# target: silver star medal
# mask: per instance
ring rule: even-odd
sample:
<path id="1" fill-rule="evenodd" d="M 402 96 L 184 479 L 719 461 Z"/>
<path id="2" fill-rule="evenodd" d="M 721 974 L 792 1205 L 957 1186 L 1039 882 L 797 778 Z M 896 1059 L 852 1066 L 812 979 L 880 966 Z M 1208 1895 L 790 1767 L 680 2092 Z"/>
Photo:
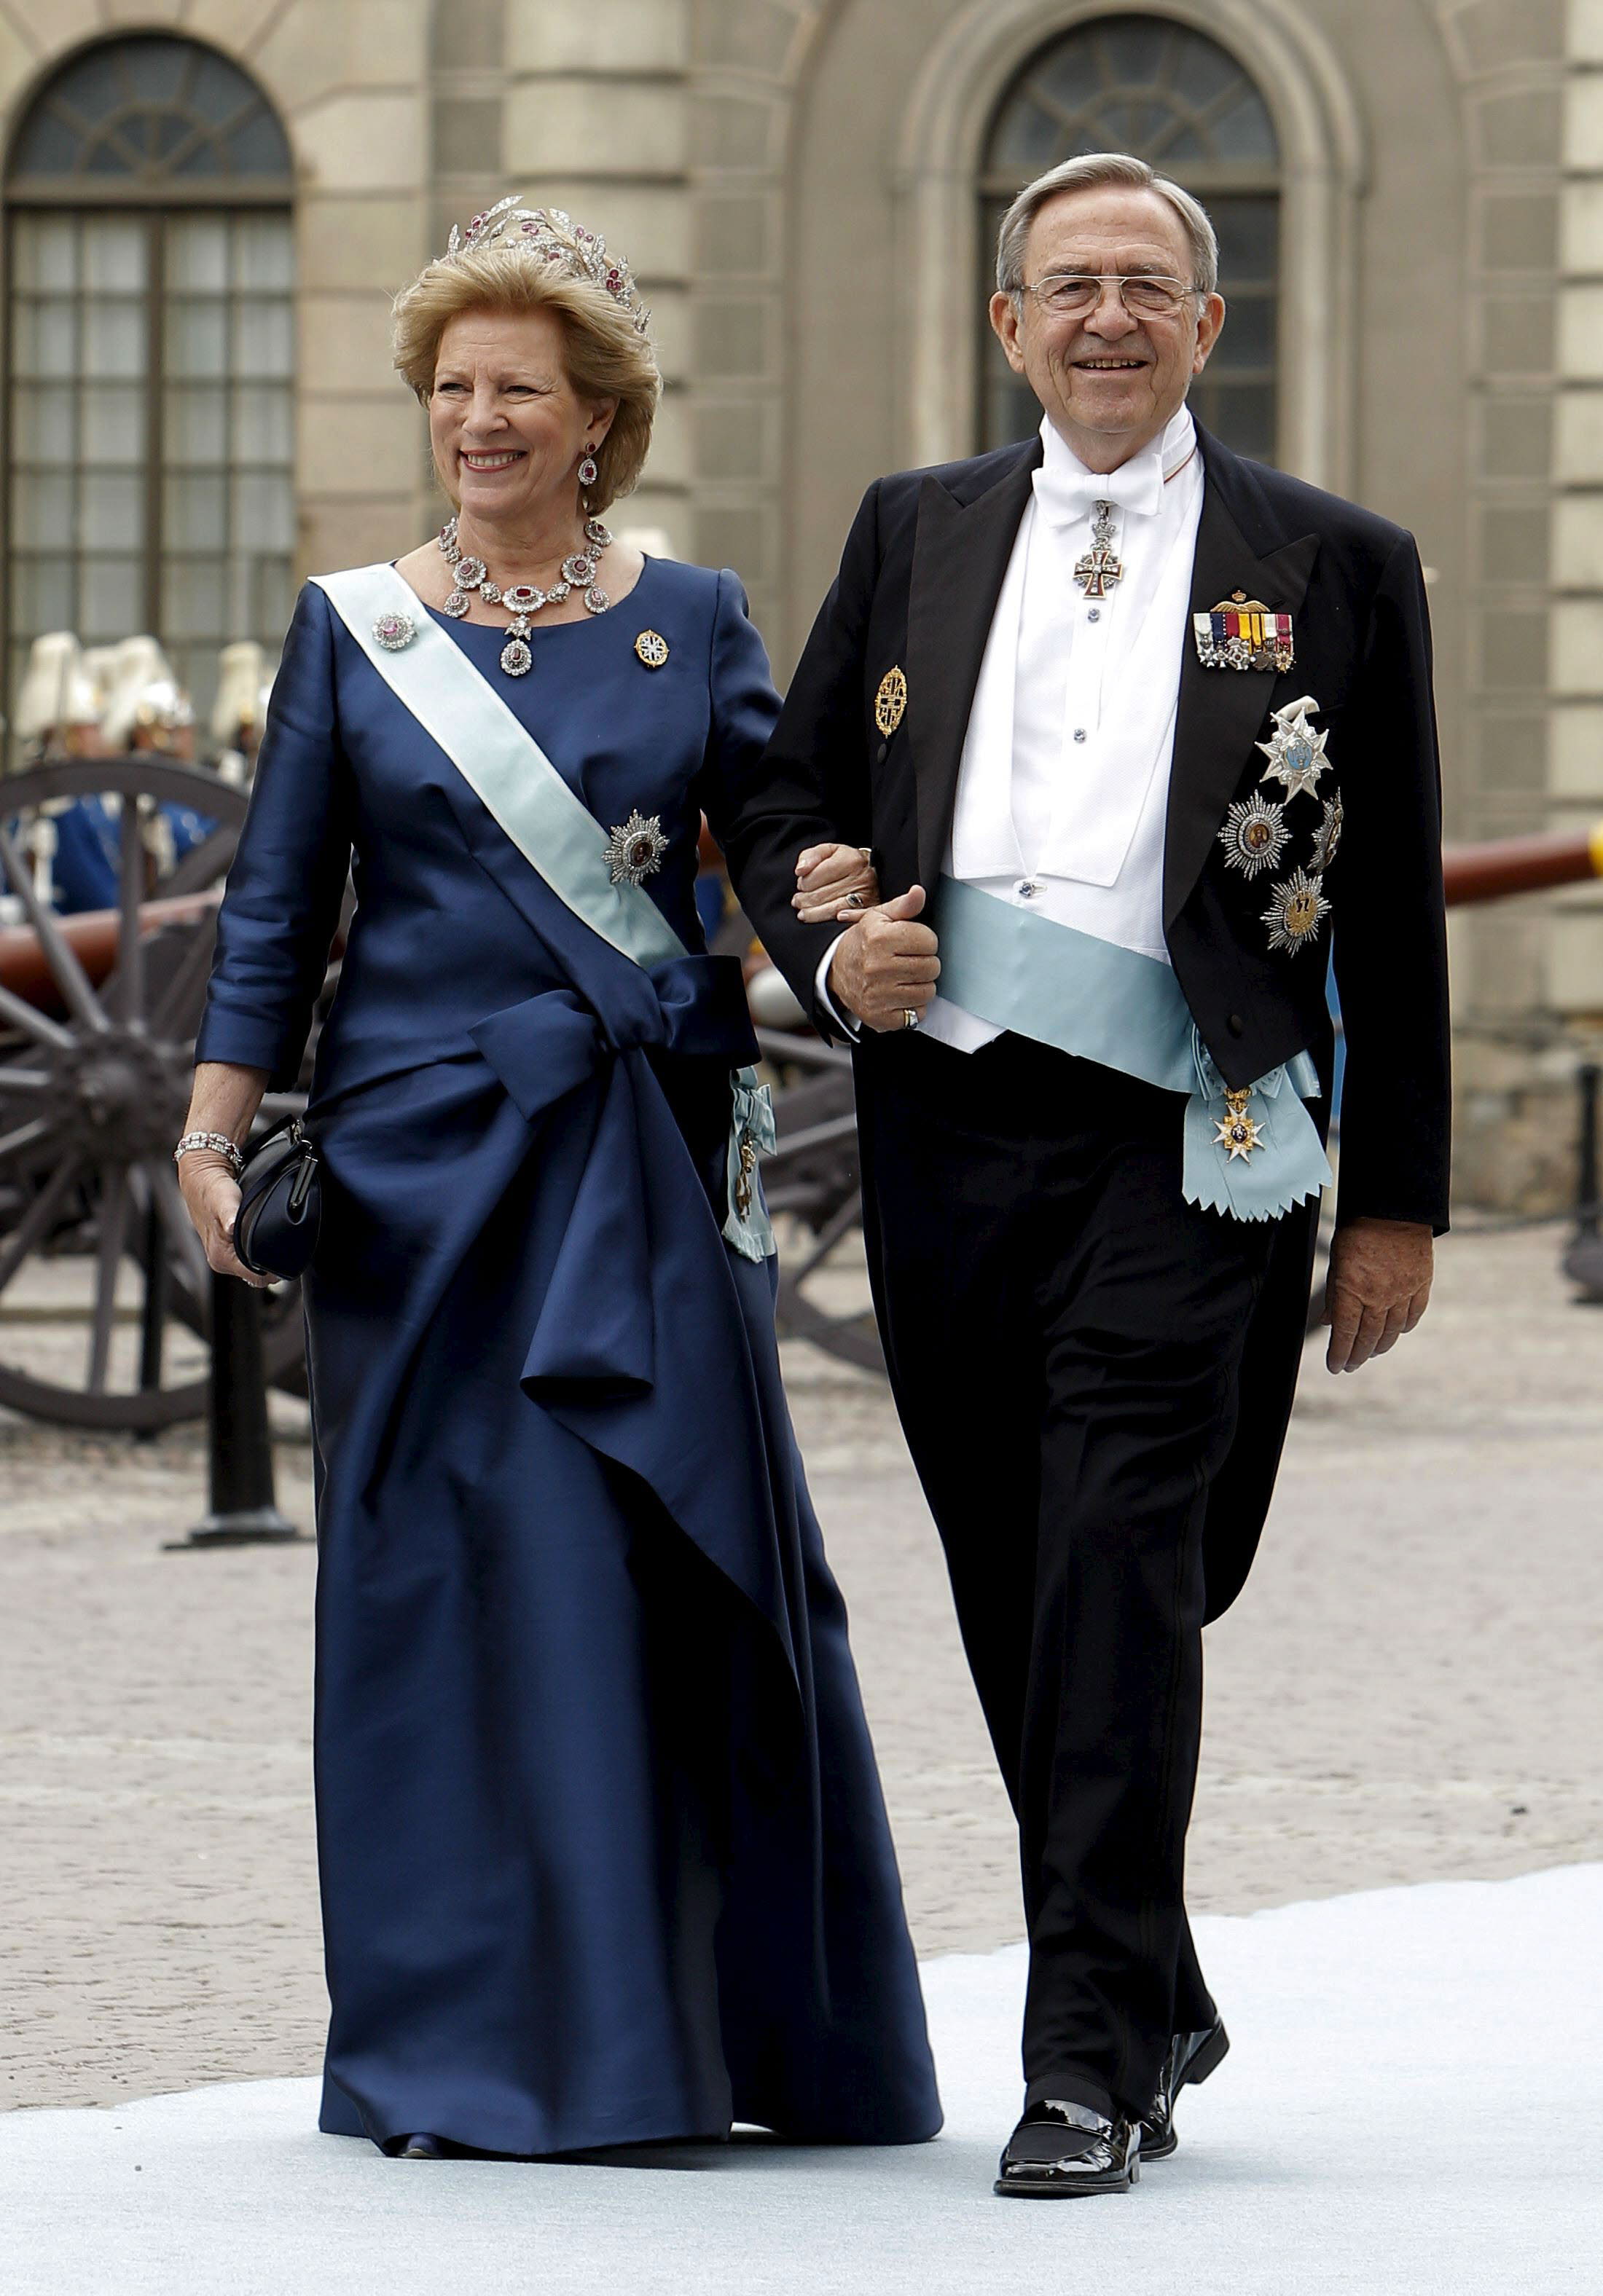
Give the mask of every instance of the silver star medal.
<path id="1" fill-rule="evenodd" d="M 1289 838 L 1281 805 L 1266 800 L 1260 791 L 1254 791 L 1246 800 L 1229 806 L 1226 826 L 1219 832 L 1219 840 L 1225 848 L 1227 866 L 1242 873 L 1249 880 L 1278 865 Z"/>
<path id="2" fill-rule="evenodd" d="M 637 808 L 623 824 L 612 829 L 604 853 L 613 885 L 628 882 L 637 887 L 659 868 L 670 841 L 662 832 L 660 816 L 643 817 Z"/>
<path id="3" fill-rule="evenodd" d="M 1319 777 L 1330 767 L 1324 755 L 1328 731 L 1315 731 L 1307 720 L 1319 707 L 1311 696 L 1304 696 L 1274 712 L 1271 740 L 1255 745 L 1270 761 L 1262 778 L 1283 783 L 1287 801 L 1302 792 L 1314 793 Z"/>
<path id="4" fill-rule="evenodd" d="M 1323 919 L 1330 913 L 1331 904 L 1321 892 L 1319 876 L 1310 876 L 1300 866 L 1288 878 L 1272 888 L 1270 906 L 1262 914 L 1261 922 L 1270 928 L 1269 944 L 1272 951 L 1294 955 L 1317 939 Z"/>
<path id="5" fill-rule="evenodd" d="M 1345 818 L 1339 791 L 1324 802 L 1321 824 L 1314 837 L 1314 852 L 1312 866 L 1315 873 L 1322 875 L 1336 858 Z"/>

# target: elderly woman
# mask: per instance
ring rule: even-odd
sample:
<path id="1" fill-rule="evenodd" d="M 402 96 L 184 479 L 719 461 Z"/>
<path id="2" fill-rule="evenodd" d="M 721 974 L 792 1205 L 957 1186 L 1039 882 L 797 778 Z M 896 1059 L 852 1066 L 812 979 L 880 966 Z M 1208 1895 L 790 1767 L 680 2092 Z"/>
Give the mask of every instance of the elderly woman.
<path id="1" fill-rule="evenodd" d="M 841 1608 L 799 1472 L 773 1341 L 771 1243 L 754 1168 L 765 1124 L 737 963 L 705 954 L 693 898 L 701 812 L 717 827 L 757 763 L 777 706 L 736 578 L 638 555 L 600 522 L 645 460 L 660 383 L 629 268 L 564 216 L 506 202 L 478 219 L 397 299 L 396 365 L 426 407 L 435 467 L 456 511 L 438 540 L 399 561 L 311 581 L 296 607 L 226 901 L 180 1173 L 212 1267 L 234 1273 L 235 1158 L 263 1092 L 295 1077 L 351 867 L 358 900 L 308 1111 L 323 1171 L 321 1233 L 306 1290 L 319 1485 L 316 1774 L 331 2022 L 321 2126 L 413 2158 L 456 2149 L 527 2156 L 727 2133 L 736 2119 L 813 2141 L 911 2142 L 940 2123 L 916 1972 Z M 834 893 L 872 889 L 855 852 L 842 852 Z"/>

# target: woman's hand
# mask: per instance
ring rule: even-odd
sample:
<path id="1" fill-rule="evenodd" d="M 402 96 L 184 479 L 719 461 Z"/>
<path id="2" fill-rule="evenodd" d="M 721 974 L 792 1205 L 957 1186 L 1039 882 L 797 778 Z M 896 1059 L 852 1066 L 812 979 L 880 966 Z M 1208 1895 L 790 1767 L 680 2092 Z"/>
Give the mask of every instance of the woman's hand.
<path id="1" fill-rule="evenodd" d="M 796 865 L 797 891 L 792 900 L 802 922 L 811 923 L 841 919 L 851 922 L 864 911 L 879 904 L 879 886 L 868 849 L 832 842 L 807 848 L 799 855 Z"/>
<path id="2" fill-rule="evenodd" d="M 250 1272 L 239 1259 L 234 1248 L 233 1235 L 241 1198 L 240 1189 L 226 1160 L 219 1154 L 201 1149 L 188 1152 L 178 1162 L 179 1186 L 189 1215 L 204 1248 L 209 1265 L 216 1272 L 234 1276 L 254 1288 L 270 1288 L 271 1279 Z"/>

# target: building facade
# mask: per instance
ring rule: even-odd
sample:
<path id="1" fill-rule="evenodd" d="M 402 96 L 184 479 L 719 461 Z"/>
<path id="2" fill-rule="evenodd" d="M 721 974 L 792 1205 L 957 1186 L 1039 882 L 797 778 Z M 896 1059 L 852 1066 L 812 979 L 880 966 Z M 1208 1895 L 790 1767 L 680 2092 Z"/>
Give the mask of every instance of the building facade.
<path id="1" fill-rule="evenodd" d="M 1076 149 L 1133 148 L 1196 190 L 1220 222 L 1230 319 L 1198 407 L 1230 441 L 1410 525 L 1430 570 L 1451 837 L 1481 838 L 1589 822 L 1603 814 L 1603 0 L 0 0 L 0 100 L 5 120 L 7 676 L 38 629 L 73 626 L 88 644 L 153 627 L 201 693 L 223 639 L 279 634 L 299 575 L 404 550 L 439 521 L 419 414 L 387 365 L 388 299 L 464 217 L 514 186 L 599 226 L 631 258 L 654 315 L 668 387 L 656 444 L 629 521 L 664 529 L 678 554 L 737 568 L 782 675 L 795 658 L 863 485 L 882 469 L 947 458 L 1023 432 L 1029 418 L 988 340 L 983 309 L 995 217 L 1021 181 Z M 1456 916 L 1462 1181 L 1485 1201 L 1558 1201 L 1568 1186 L 1574 1046 L 1603 1028 L 1603 887 Z"/>

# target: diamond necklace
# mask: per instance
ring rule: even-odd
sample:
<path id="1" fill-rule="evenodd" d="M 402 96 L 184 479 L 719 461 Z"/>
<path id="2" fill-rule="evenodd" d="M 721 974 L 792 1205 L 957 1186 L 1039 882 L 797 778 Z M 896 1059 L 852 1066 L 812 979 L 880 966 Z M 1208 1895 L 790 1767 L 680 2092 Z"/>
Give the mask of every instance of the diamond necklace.
<path id="1" fill-rule="evenodd" d="M 442 610 L 451 619 L 464 619 L 470 611 L 472 594 L 476 593 L 487 604 L 505 606 L 513 617 L 499 661 L 503 672 L 510 677 L 522 676 L 532 668 L 533 657 L 530 644 L 530 616 L 546 606 L 563 603 L 576 586 L 584 586 L 583 603 L 593 615 L 607 611 L 612 601 L 596 579 L 601 553 L 614 540 L 610 531 L 598 517 L 586 519 L 583 532 L 585 547 L 572 553 L 561 562 L 560 579 L 547 592 L 527 583 L 500 586 L 490 578 L 484 560 L 463 555 L 458 537 L 458 520 L 454 515 L 439 533 L 438 546 L 453 573 L 455 586 Z"/>

